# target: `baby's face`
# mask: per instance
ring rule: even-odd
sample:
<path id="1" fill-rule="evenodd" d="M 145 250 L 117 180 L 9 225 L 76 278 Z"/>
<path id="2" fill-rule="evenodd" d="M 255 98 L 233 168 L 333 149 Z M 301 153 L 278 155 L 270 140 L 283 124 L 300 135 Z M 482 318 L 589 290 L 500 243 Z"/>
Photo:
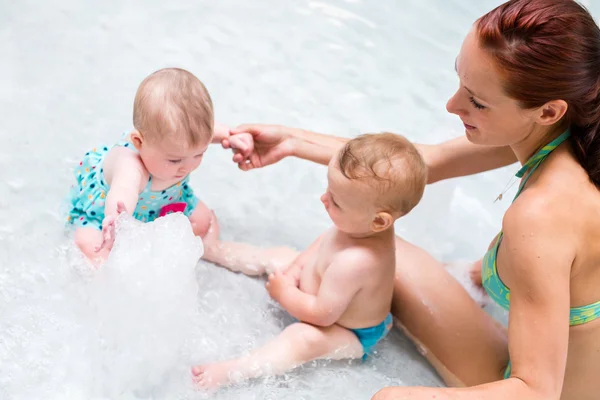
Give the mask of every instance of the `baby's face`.
<path id="1" fill-rule="evenodd" d="M 375 200 L 373 192 L 365 185 L 355 180 L 351 180 L 345 177 L 338 168 L 335 159 L 329 164 L 328 171 L 328 186 L 326 192 L 320 197 L 332 221 L 340 230 L 349 234 L 358 235 L 367 235 L 372 233 L 372 223 L 377 211 L 374 201 Z"/>
<path id="2" fill-rule="evenodd" d="M 164 139 L 156 143 L 149 143 L 146 141 L 139 150 L 140 156 L 149 173 L 154 177 L 160 180 L 167 181 L 174 181 L 182 179 L 194 170 L 198 168 L 201 163 L 204 154 L 208 147 L 209 143 L 202 143 L 196 146 L 189 146 L 181 140 L 168 139 Z"/>

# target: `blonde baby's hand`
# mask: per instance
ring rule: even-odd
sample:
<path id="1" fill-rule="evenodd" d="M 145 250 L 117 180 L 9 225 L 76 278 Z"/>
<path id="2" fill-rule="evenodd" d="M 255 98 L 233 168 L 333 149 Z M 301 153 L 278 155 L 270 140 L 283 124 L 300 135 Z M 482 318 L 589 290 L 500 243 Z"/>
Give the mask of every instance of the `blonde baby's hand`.
<path id="1" fill-rule="evenodd" d="M 294 278 L 287 275 L 279 271 L 275 271 L 269 275 L 268 280 L 265 286 L 270 295 L 274 300 L 279 301 L 285 291 L 296 287 L 296 283 Z"/>
<path id="2" fill-rule="evenodd" d="M 97 253 L 104 249 L 109 251 L 112 249 L 114 242 L 115 220 L 115 216 L 108 216 L 103 219 L 102 225 L 102 232 L 103 240 L 100 246 L 95 247 L 95 252 Z"/>
<path id="3" fill-rule="evenodd" d="M 231 148 L 234 154 L 233 159 L 234 162 L 239 163 L 251 155 L 254 150 L 254 143 L 253 136 L 249 133 L 240 133 L 235 135 L 230 136 L 222 141 L 222 146 L 227 149 Z"/>
<path id="4" fill-rule="evenodd" d="M 103 220 L 102 227 L 103 241 L 100 246 L 96 247 L 95 251 L 97 253 L 104 249 L 111 250 L 114 244 L 115 236 L 115 227 L 116 217 L 112 215 L 107 217 Z M 117 205 L 117 213 L 120 214 L 127 211 L 125 206 L 123 202 L 119 202 Z"/>

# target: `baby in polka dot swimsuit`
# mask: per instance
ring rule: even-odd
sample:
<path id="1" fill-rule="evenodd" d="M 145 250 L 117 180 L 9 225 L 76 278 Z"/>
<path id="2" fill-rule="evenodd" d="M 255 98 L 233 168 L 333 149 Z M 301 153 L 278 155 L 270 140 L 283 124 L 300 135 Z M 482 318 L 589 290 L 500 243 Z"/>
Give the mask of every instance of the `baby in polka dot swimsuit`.
<path id="1" fill-rule="evenodd" d="M 114 222 L 119 212 L 129 210 L 136 219 L 147 223 L 171 212 L 182 212 L 189 217 L 195 234 L 203 238 L 210 232 L 212 237 L 218 238 L 218 224 L 214 215 L 203 202 L 199 201 L 189 184 L 189 174 L 198 168 L 210 143 L 219 143 L 227 137 L 235 149 L 248 149 L 253 145 L 250 134 L 236 135 L 230 138 L 228 128 L 214 124 L 212 100 L 204 85 L 192 74 L 179 68 L 168 68 L 157 71 L 146 78 L 140 85 L 135 96 L 133 118 L 134 130 L 126 134 L 113 146 L 99 146 L 87 152 L 75 171 L 76 183 L 72 188 L 70 196 L 71 208 L 67 222 L 75 226 L 75 241 L 81 251 L 94 263 L 101 263 L 108 257 L 114 238 Z"/>

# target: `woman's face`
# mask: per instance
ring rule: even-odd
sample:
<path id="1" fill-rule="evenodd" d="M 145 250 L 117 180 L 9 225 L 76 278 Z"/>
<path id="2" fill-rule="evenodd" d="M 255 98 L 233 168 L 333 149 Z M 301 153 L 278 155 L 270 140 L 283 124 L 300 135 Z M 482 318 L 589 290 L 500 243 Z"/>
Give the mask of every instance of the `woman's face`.
<path id="1" fill-rule="evenodd" d="M 460 85 L 457 91 L 450 99 L 447 104 L 448 112 L 458 115 L 464 124 L 468 140 L 476 144 L 496 146 L 514 145 L 524 140 L 533 132 L 535 125 L 535 111 L 522 109 L 516 100 L 510 98 L 504 93 L 499 75 L 487 54 L 479 47 L 476 31 L 472 30 L 466 37 L 456 61 L 456 70 L 460 81 Z"/>

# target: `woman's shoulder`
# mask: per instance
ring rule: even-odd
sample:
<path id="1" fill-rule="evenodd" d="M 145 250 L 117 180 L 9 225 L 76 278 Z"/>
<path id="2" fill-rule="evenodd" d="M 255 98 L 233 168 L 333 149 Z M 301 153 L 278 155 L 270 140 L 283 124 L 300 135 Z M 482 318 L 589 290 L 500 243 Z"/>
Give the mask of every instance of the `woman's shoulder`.
<path id="1" fill-rule="evenodd" d="M 547 188 L 534 187 L 520 195 L 506 212 L 502 222 L 503 239 L 502 241 L 504 262 L 512 265 L 512 273 L 517 274 L 521 280 L 524 276 L 536 276 L 540 273 L 547 273 L 550 268 L 557 271 L 564 267 L 564 271 L 570 270 L 579 248 L 579 235 L 573 233 L 579 229 L 575 221 L 569 218 L 569 214 L 560 203 L 563 195 L 552 191 L 548 192 Z M 510 281 L 511 288 L 514 284 L 514 276 Z"/>
<path id="2" fill-rule="evenodd" d="M 502 228 L 505 235 L 524 233 L 537 234 L 542 232 L 545 234 L 552 233 L 560 236 L 565 232 L 567 227 L 572 226 L 577 219 L 572 210 L 576 197 L 573 192 L 566 191 L 559 179 L 548 182 L 538 180 L 535 184 L 528 187 L 516 198 L 507 210 L 502 221 Z"/>
<path id="3" fill-rule="evenodd" d="M 589 231 L 589 226 L 593 226 L 600 232 L 600 192 L 578 166 L 567 163 L 554 163 L 525 188 L 506 211 L 502 223 L 504 235 L 511 234 L 517 235 L 526 233 L 543 237 L 549 234 L 566 242 L 577 240 L 577 237 Z"/>

